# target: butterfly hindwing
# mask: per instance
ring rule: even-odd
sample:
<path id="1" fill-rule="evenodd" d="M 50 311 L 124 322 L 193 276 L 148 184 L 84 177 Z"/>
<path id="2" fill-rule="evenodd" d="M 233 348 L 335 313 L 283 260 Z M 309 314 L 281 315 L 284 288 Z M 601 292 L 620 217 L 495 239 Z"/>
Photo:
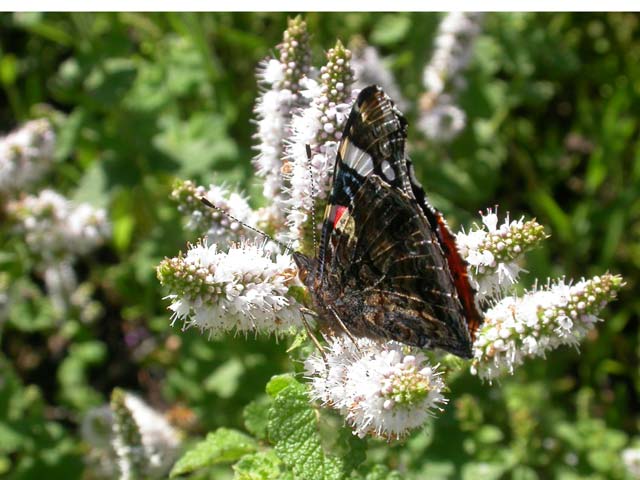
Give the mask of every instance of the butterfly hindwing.
<path id="1" fill-rule="evenodd" d="M 374 175 L 367 178 L 354 200 L 352 207 L 344 213 L 331 238 L 330 248 L 334 255 L 326 273 L 328 284 L 341 285 L 341 294 L 335 299 L 334 306 L 344 323 L 358 335 L 366 336 L 371 334 L 422 347 L 441 348 L 461 356 L 469 356 L 470 342 L 457 296 L 449 275 L 445 257 L 438 253 L 438 241 L 423 218 L 417 215 L 411 199 L 398 190 L 391 188 Z"/>

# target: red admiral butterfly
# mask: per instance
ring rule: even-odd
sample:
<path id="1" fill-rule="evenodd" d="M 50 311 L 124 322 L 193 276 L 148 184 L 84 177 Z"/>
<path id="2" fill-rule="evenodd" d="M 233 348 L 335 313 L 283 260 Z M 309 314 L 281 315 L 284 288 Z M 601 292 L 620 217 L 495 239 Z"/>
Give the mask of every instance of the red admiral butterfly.
<path id="1" fill-rule="evenodd" d="M 316 259 L 294 252 L 301 278 L 310 291 L 318 313 L 332 330 L 341 328 L 354 335 L 395 340 L 412 346 L 443 349 L 461 357 L 471 357 L 476 332 L 482 321 L 467 275 L 466 264 L 458 252 L 454 238 L 440 213 L 427 202 L 424 190 L 416 179 L 411 161 L 405 156 L 406 120 L 379 86 L 369 86 L 361 91 L 348 118 L 338 150 L 333 176 L 333 184 L 323 222 L 319 251 Z"/>

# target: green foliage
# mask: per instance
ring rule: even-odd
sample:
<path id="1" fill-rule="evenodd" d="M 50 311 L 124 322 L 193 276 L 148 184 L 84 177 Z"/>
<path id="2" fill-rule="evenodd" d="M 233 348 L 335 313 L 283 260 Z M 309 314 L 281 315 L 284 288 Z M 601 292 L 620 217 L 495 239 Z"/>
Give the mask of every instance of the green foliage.
<path id="1" fill-rule="evenodd" d="M 58 137 L 54 169 L 43 183 L 71 198 L 107 208 L 114 232 L 110 244 L 75 265 L 80 281 L 88 284 L 101 311 L 90 321 L 73 308 L 60 317 L 43 289 L 43 278 L 21 240 L 12 233 L 0 215 L 0 296 L 6 291 L 11 307 L 0 321 L 0 474 L 13 478 L 82 478 L 88 447 L 78 433 L 83 413 L 106 401 L 116 385 L 139 392 L 158 408 L 186 408 L 192 420 L 180 424 L 188 443 L 213 431 L 175 465 L 173 474 L 204 478 L 268 479 L 319 478 L 406 479 L 497 478 L 626 478 L 619 451 L 639 440 L 638 393 L 640 389 L 638 337 L 640 249 L 640 47 L 636 14 L 489 14 L 477 43 L 460 104 L 467 114 L 468 129 L 448 147 L 426 144 L 414 126 L 423 65 L 429 58 L 437 13 L 308 13 L 315 65 L 321 62 L 324 50 L 357 34 L 381 49 L 411 106 L 407 112 L 412 159 L 428 193 L 454 226 L 476 220 L 475 211 L 499 203 L 501 210 L 535 217 L 553 237 L 528 257 L 529 279 L 566 274 L 571 277 L 620 272 L 628 285 L 579 352 L 565 348 L 526 365 L 496 385 L 483 384 L 463 371 L 451 380 L 452 401 L 429 428 L 401 445 L 355 439 L 339 420 L 309 404 L 305 390 L 293 376 L 272 376 L 301 368 L 286 355 L 289 347 L 296 356 L 303 341 L 227 337 L 211 339 L 172 326 L 153 267 L 196 239 L 186 231 L 169 195 L 174 178 L 235 186 L 254 194 L 262 189 L 251 177 L 255 126 L 250 121 L 256 95 L 255 66 L 281 40 L 286 14 L 17 13 L 0 15 L 0 130 L 4 132 L 31 118 L 46 116 L 55 124 Z"/>
<path id="2" fill-rule="evenodd" d="M 193 448 L 189 450 L 177 461 L 172 470 L 170 476 L 174 477 L 188 473 L 219 463 L 229 462 L 237 460 L 247 454 L 255 452 L 257 448 L 257 443 L 250 437 L 240 432 L 224 428 L 220 428 L 214 432 L 208 434 L 205 440 L 196 444 Z"/>

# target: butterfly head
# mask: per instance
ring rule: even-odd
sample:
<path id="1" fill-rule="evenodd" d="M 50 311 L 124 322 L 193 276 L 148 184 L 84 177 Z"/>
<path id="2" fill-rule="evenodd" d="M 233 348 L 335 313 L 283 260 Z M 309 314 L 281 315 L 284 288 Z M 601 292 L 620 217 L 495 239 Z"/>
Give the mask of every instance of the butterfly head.
<path id="1" fill-rule="evenodd" d="M 304 284 L 308 287 L 310 287 L 309 283 L 314 283 L 314 275 L 313 273 L 315 269 L 315 260 L 299 252 L 293 252 L 292 256 L 298 268 L 298 276 L 303 284 Z"/>

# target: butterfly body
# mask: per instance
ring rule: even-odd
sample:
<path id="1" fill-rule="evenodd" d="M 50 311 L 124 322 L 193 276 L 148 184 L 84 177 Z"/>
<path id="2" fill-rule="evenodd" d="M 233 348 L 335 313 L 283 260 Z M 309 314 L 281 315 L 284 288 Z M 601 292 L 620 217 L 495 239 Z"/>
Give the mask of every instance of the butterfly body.
<path id="1" fill-rule="evenodd" d="M 347 122 L 337 155 L 332 188 L 324 218 L 319 253 L 315 259 L 296 252 L 294 256 L 302 278 L 310 292 L 316 310 L 327 326 L 335 331 L 346 328 L 352 335 L 394 340 L 413 346 L 442 349 L 463 357 L 470 357 L 473 337 L 481 321 L 466 274 L 466 265 L 457 252 L 453 238 L 439 212 L 427 204 L 423 189 L 414 177 L 413 168 L 404 151 L 407 122 L 380 88 L 372 85 L 360 93 Z"/>

